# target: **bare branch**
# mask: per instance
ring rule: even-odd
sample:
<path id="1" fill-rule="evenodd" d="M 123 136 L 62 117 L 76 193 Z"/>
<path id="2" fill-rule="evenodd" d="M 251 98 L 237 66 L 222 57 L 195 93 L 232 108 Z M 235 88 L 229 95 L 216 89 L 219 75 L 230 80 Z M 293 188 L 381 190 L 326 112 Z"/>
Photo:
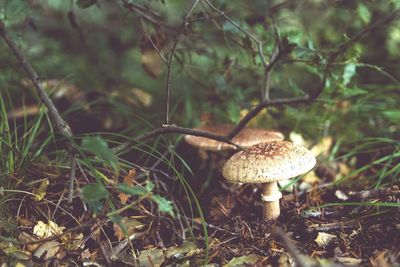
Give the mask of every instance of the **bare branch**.
<path id="1" fill-rule="evenodd" d="M 372 24 L 359 32 L 345 42 L 340 45 L 338 49 L 331 53 L 327 60 L 321 79 L 318 85 L 312 90 L 310 95 L 301 96 L 299 97 L 278 99 L 272 100 L 266 99 L 261 102 L 246 114 L 241 120 L 227 136 L 230 140 L 237 135 L 247 124 L 250 120 L 254 118 L 263 109 L 270 106 L 274 106 L 288 104 L 293 104 L 309 102 L 316 100 L 322 92 L 325 86 L 326 81 L 329 75 L 332 65 L 337 58 L 338 57 L 346 52 L 348 48 L 365 35 L 378 27 L 389 22 L 395 18 L 400 14 L 400 10 L 396 10 L 386 17 Z M 277 55 L 270 58 L 272 58 L 269 65 L 272 64 L 271 69 L 280 57 L 281 49 L 279 49 Z M 268 74 L 269 70 L 265 72 Z"/>
<path id="2" fill-rule="evenodd" d="M 22 67 L 26 72 L 31 80 L 41 100 L 47 108 L 49 112 L 50 116 L 55 124 L 56 128 L 61 134 L 69 139 L 73 138 L 72 137 L 72 133 L 70 128 L 68 124 L 63 120 L 54 104 L 50 98 L 40 84 L 40 79 L 36 72 L 25 56 L 22 52 L 17 46 L 15 42 L 9 37 L 6 31 L 5 26 L 2 20 L 0 20 L 0 34 L 3 39 L 12 51 L 14 55 L 18 60 Z"/>
<path id="3" fill-rule="evenodd" d="M 227 143 L 232 145 L 240 149 L 244 149 L 242 147 L 236 144 L 229 139 L 225 136 L 219 135 L 212 133 L 204 131 L 191 129 L 178 126 L 174 125 L 163 125 L 162 127 L 154 129 L 138 137 L 133 141 L 126 142 L 112 149 L 116 153 L 121 152 L 126 149 L 130 146 L 135 143 L 142 142 L 153 137 L 165 134 L 175 133 L 191 135 L 203 137 Z"/>

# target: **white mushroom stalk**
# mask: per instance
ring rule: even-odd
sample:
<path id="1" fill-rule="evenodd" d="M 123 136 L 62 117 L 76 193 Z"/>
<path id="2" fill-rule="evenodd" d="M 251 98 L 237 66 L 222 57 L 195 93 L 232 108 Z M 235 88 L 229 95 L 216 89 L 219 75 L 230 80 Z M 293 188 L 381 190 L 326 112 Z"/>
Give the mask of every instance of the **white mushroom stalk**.
<path id="1" fill-rule="evenodd" d="M 245 151 L 241 151 L 233 155 L 226 163 L 223 168 L 223 175 L 229 182 L 238 183 L 263 183 L 263 187 L 261 199 L 264 203 L 263 207 L 263 216 L 265 220 L 274 220 L 278 218 L 280 214 L 279 200 L 282 196 L 277 185 L 278 181 L 292 178 L 310 171 L 316 165 L 316 160 L 313 154 L 305 148 L 287 141 L 272 141 L 274 142 L 262 143 L 250 147 Z"/>

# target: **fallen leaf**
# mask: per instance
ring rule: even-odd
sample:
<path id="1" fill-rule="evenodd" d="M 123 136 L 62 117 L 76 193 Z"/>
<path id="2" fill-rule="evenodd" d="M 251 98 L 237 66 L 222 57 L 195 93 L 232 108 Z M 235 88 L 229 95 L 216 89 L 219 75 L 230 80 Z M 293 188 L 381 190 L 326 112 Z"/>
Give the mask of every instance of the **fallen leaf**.
<path id="1" fill-rule="evenodd" d="M 309 142 L 307 142 L 301 134 L 295 132 L 291 132 L 289 135 L 289 140 L 296 144 L 304 147 L 307 148 L 309 147 Z"/>
<path id="2" fill-rule="evenodd" d="M 260 256 L 254 254 L 250 254 L 245 256 L 237 257 L 232 258 L 228 263 L 223 265 L 223 267 L 232 267 L 249 266 L 254 266 L 256 262 L 260 259 Z"/>
<path id="3" fill-rule="evenodd" d="M 22 242 L 30 242 L 39 240 L 35 238 L 26 232 L 22 231 L 22 233 L 21 231 L 18 237 L 18 240 Z M 30 252 L 33 253 L 37 248 L 40 244 L 38 243 L 36 244 L 30 244 L 25 246 L 25 250 Z"/>
<path id="4" fill-rule="evenodd" d="M 130 169 L 128 173 L 124 178 L 124 183 L 125 183 L 130 186 L 133 186 L 133 182 L 136 175 L 136 170 L 134 169 Z M 126 203 L 129 198 L 131 196 L 122 192 L 119 193 L 119 197 L 120 199 L 122 204 L 126 204 Z"/>
<path id="5" fill-rule="evenodd" d="M 142 228 L 146 225 L 141 222 L 135 219 L 131 218 L 124 217 L 121 222 L 125 227 L 127 230 L 127 235 L 130 236 L 138 230 L 142 229 Z M 113 225 L 115 234 L 119 241 L 123 240 L 126 237 L 124 232 L 121 228 L 117 223 L 114 223 Z"/>
<path id="6" fill-rule="evenodd" d="M 321 247 L 325 247 L 329 245 L 330 243 L 336 239 L 337 239 L 337 236 L 330 234 L 322 232 L 318 232 L 318 234 L 314 241 Z"/>
<path id="7" fill-rule="evenodd" d="M 61 244 L 57 241 L 53 240 L 52 241 L 48 241 L 39 246 L 33 254 L 34 257 L 45 260 L 46 261 L 52 258 L 57 254 L 60 249 Z"/>
<path id="8" fill-rule="evenodd" d="M 48 222 L 50 223 L 46 224 L 42 221 L 38 221 L 38 223 L 34 226 L 33 230 L 33 234 L 41 238 L 46 238 L 51 236 L 58 235 L 62 234 L 65 228 L 66 227 L 61 227 L 56 224 L 55 222 L 50 221 Z"/>
<path id="9" fill-rule="evenodd" d="M 50 93 L 53 98 L 58 99 L 65 97 L 68 101 L 72 103 L 80 101 L 86 102 L 85 97 L 85 93 L 75 85 L 69 82 L 63 80 L 51 79 L 47 79 L 49 80 L 44 80 L 40 82 L 41 87 L 45 90 Z M 24 79 L 20 82 L 25 86 L 33 88 L 31 80 Z"/>
<path id="10" fill-rule="evenodd" d="M 305 175 L 303 176 L 302 181 L 307 183 L 311 185 L 318 184 L 321 182 L 320 178 L 316 175 L 315 171 L 311 171 L 309 172 Z"/>
<path id="11" fill-rule="evenodd" d="M 330 136 L 326 136 L 321 139 L 320 142 L 313 146 L 310 150 L 314 155 L 315 156 L 319 156 L 319 155 L 324 157 L 327 158 L 332 147 L 333 142 L 333 138 Z"/>
<path id="12" fill-rule="evenodd" d="M 38 105 L 34 104 L 34 105 L 23 106 L 18 108 L 16 108 L 7 113 L 7 118 L 10 119 L 14 119 L 23 118 L 28 116 L 35 115 L 39 112 L 40 109 Z"/>
<path id="13" fill-rule="evenodd" d="M 35 192 L 34 201 L 38 202 L 42 200 L 43 200 L 44 196 L 45 197 L 49 183 L 49 181 L 48 179 L 44 179 L 40 184 L 39 188 L 35 189 Z"/>
<path id="14" fill-rule="evenodd" d="M 335 260 L 346 265 L 353 266 L 358 266 L 362 263 L 362 259 L 353 258 L 349 257 L 335 257 Z"/>
<path id="15" fill-rule="evenodd" d="M 0 251 L 4 254 L 8 256 L 16 259 L 26 261 L 24 260 L 29 260 L 31 256 L 29 252 L 21 249 L 21 248 L 9 242 L 3 243 L 4 242 L 0 242 Z"/>
<path id="16" fill-rule="evenodd" d="M 335 178 L 337 180 L 341 179 L 345 177 L 349 174 L 351 170 L 345 163 L 341 162 L 339 162 L 338 165 L 339 172 L 337 174 Z"/>
<path id="17" fill-rule="evenodd" d="M 131 91 L 134 96 L 139 102 L 139 103 L 145 107 L 149 107 L 152 103 L 153 99 L 152 95 L 151 95 L 145 91 L 141 89 L 135 88 L 134 87 Z"/>
<path id="18" fill-rule="evenodd" d="M 180 260 L 198 255 L 199 251 L 195 243 L 191 242 L 185 242 L 180 246 L 176 246 L 165 249 L 151 248 L 142 251 L 137 259 L 138 266 L 148 267 L 159 266 L 163 266 L 162 264 L 167 260 L 171 258 L 179 258 Z"/>
<path id="19" fill-rule="evenodd" d="M 156 78 L 161 75 L 164 70 L 165 66 L 164 68 L 165 63 L 164 62 L 158 53 L 158 52 L 153 49 L 147 49 L 141 52 L 141 59 L 142 65 L 144 69 L 152 78 Z"/>

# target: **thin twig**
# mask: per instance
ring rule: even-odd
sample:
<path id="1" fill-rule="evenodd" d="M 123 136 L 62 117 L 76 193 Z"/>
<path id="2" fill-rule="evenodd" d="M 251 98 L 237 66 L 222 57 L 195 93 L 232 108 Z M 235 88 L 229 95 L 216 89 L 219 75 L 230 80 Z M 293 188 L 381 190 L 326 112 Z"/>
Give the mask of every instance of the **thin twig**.
<path id="1" fill-rule="evenodd" d="M 236 28 L 247 36 L 257 44 L 257 49 L 263 65 L 265 66 L 269 65 L 268 64 L 264 55 L 262 47 L 263 46 L 262 42 L 255 37 L 249 32 L 243 28 L 229 17 L 221 10 L 216 7 L 208 0 L 204 0 L 202 1 L 206 2 L 209 7 L 222 16 Z"/>
<path id="2" fill-rule="evenodd" d="M 166 94 L 166 113 L 165 124 L 169 126 L 170 120 L 169 122 L 170 108 L 170 102 L 171 88 L 172 66 L 173 60 L 178 42 L 180 41 L 180 38 L 186 27 L 190 24 L 188 21 L 192 13 L 199 2 L 199 0 L 194 0 L 193 4 L 184 18 L 181 26 L 177 36 L 173 44 L 169 57 L 167 64 L 167 76 L 165 92 Z"/>
<path id="3" fill-rule="evenodd" d="M 209 132 L 182 127 L 174 125 L 163 125 L 162 127 L 154 129 L 136 138 L 132 141 L 126 142 L 112 149 L 116 154 L 126 149 L 130 146 L 135 143 L 142 142 L 153 137 L 165 134 L 175 133 L 191 135 L 203 137 L 227 143 L 232 145 L 239 149 L 243 149 L 242 147 L 236 144 L 229 139 L 225 136 L 216 134 Z"/>
<path id="4" fill-rule="evenodd" d="M 77 155 L 73 154 L 72 156 L 71 154 L 71 166 L 69 178 L 69 186 L 68 199 L 68 203 L 71 204 L 73 200 L 74 192 L 74 183 L 76 175 L 76 169 Z"/>
<path id="5" fill-rule="evenodd" d="M 279 99 L 272 100 L 266 99 L 260 103 L 247 113 L 228 135 L 227 137 L 231 139 L 237 135 L 247 124 L 250 120 L 256 116 L 261 111 L 265 108 L 271 106 L 290 104 L 305 103 L 310 102 L 315 100 L 319 97 L 323 90 L 325 86 L 326 81 L 329 75 L 330 71 L 332 65 L 336 59 L 338 57 L 346 52 L 348 48 L 365 35 L 378 27 L 389 22 L 398 16 L 400 12 L 400 10 L 396 10 L 386 17 L 372 24 L 359 32 L 342 44 L 340 45 L 338 49 L 331 53 L 327 60 L 321 79 L 317 86 L 312 90 L 310 95 L 306 95 L 298 97 Z M 281 55 L 278 53 L 275 57 L 273 61 L 271 60 L 270 64 L 274 61 L 276 63 Z"/>

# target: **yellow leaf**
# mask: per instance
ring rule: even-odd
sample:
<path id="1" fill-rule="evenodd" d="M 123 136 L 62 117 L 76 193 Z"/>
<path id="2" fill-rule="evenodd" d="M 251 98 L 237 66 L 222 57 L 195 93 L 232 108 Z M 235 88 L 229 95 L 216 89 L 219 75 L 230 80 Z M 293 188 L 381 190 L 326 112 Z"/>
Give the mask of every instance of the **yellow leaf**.
<path id="1" fill-rule="evenodd" d="M 48 179 L 44 179 L 40 184 L 39 188 L 36 189 L 35 192 L 34 200 L 37 202 L 43 200 L 44 196 L 45 197 L 49 183 L 49 181 Z"/>
<path id="2" fill-rule="evenodd" d="M 303 175 L 302 181 L 312 185 L 315 184 L 319 184 L 320 182 L 320 178 L 316 175 L 315 171 L 311 171 L 308 173 L 304 176 Z"/>
<path id="3" fill-rule="evenodd" d="M 314 156 L 322 155 L 320 156 L 326 157 L 328 156 L 332 146 L 333 142 L 333 138 L 330 136 L 325 136 L 327 137 L 323 137 L 320 142 L 311 148 L 311 152 L 315 155 Z"/>
<path id="4" fill-rule="evenodd" d="M 161 75 L 164 69 L 164 63 L 158 52 L 152 49 L 145 50 L 141 52 L 141 59 L 142 65 L 144 69 L 151 77 L 156 78 Z"/>
<path id="5" fill-rule="evenodd" d="M 55 222 L 50 221 L 48 222 L 50 223 L 46 224 L 42 221 L 38 221 L 38 223 L 34 226 L 33 231 L 33 233 L 37 236 L 41 238 L 46 238 L 51 236 L 58 235 L 62 234 L 65 228 L 66 227 L 61 227 L 56 224 Z"/>
<path id="6" fill-rule="evenodd" d="M 309 146 L 309 142 L 306 141 L 301 134 L 295 132 L 291 132 L 289 136 L 289 139 L 294 143 L 298 145 L 300 145 L 306 148 L 310 147 Z"/>

